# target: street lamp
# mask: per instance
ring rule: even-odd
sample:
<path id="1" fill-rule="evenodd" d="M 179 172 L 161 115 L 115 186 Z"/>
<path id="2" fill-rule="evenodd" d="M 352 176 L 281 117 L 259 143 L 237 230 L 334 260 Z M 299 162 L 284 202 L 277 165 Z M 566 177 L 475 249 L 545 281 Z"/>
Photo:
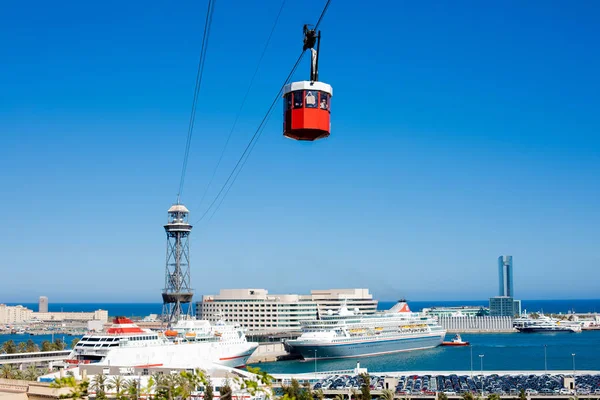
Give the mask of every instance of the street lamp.
<path id="1" fill-rule="evenodd" d="M 473 377 L 473 348 L 474 347 L 470 346 L 470 356 L 471 372 L 471 380 Z"/>
<path id="2" fill-rule="evenodd" d="M 316 349 L 314 350 L 315 354 L 315 379 L 317 379 L 317 351 Z"/>
<path id="3" fill-rule="evenodd" d="M 574 353 L 572 353 L 573 367 L 573 373 L 574 385 L 575 393 L 577 393 L 576 376 L 575 359 L 576 354 Z"/>
<path id="4" fill-rule="evenodd" d="M 480 359 L 481 377 L 480 381 L 481 383 L 481 395 L 483 399 L 484 386 L 483 373 L 483 359 L 484 355 L 482 354 L 479 355 Z"/>
<path id="5" fill-rule="evenodd" d="M 548 345 L 544 344 L 544 361 L 545 369 L 545 373 L 547 373 L 547 346 Z"/>

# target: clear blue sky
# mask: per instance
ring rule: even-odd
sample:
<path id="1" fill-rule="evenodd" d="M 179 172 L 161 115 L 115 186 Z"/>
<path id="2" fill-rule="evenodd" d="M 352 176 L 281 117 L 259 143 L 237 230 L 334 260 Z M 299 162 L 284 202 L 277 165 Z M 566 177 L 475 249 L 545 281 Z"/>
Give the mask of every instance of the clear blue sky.
<path id="1" fill-rule="evenodd" d="M 192 280 L 198 295 L 233 287 L 264 287 L 273 292 L 308 292 L 311 288 L 368 287 L 383 301 L 403 296 L 415 300 L 484 299 L 497 293 L 496 259 L 499 254 L 513 254 L 517 298 L 597 298 L 600 275 L 600 102 L 599 3 L 594 1 L 509 1 L 373 2 L 333 0 L 324 22 L 320 78 L 334 86 L 331 138 L 314 143 L 299 143 L 282 138 L 280 104 L 237 182 L 213 220 L 195 225 L 192 238 Z M 176 198 L 206 7 L 205 1 L 163 2 L 152 1 L 56 2 L 7 2 L 0 14 L 0 162 L 1 176 L 0 301 L 34 301 L 41 294 L 53 301 L 159 301 L 164 275 L 166 211 Z M 199 203 L 281 2 L 217 1 L 183 200 L 196 222 L 208 203 Z M 314 23 L 325 1 L 288 1 L 209 197 L 216 194 L 302 48 L 302 23 Z M 294 78 L 301 80 L 308 76 L 307 58 Z"/>

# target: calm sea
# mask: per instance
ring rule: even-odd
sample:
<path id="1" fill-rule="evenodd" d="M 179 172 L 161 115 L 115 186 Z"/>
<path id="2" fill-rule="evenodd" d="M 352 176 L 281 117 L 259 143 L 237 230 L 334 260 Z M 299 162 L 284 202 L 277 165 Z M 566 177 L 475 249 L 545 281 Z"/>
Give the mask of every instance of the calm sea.
<path id="1" fill-rule="evenodd" d="M 162 310 L 162 303 L 49 303 L 49 311 L 55 312 L 62 311 L 67 312 L 78 311 L 87 312 L 102 309 L 108 310 L 110 316 L 144 317 L 150 314 L 161 314 Z M 542 311 L 546 313 L 565 313 L 572 310 L 576 312 L 600 312 L 600 299 L 586 299 L 582 300 L 522 300 L 522 308 L 531 311 Z M 479 301 L 413 301 L 409 302 L 410 308 L 414 311 L 420 311 L 422 308 L 436 306 L 488 306 L 488 300 L 481 300 Z M 37 303 L 7 303 L 7 305 L 14 305 L 21 304 L 37 312 L 38 307 Z M 395 303 L 388 301 L 380 301 L 378 308 L 382 310 L 390 308 Z"/>

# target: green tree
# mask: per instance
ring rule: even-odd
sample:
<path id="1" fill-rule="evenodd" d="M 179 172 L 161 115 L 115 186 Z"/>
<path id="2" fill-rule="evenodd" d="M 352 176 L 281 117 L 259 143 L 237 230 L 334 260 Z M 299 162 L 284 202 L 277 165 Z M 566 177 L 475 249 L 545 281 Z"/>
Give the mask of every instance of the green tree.
<path id="1" fill-rule="evenodd" d="M 13 354 L 18 352 L 18 348 L 14 341 L 12 339 L 3 343 L 2 349 L 4 353 L 9 354 Z"/>
<path id="2" fill-rule="evenodd" d="M 335 400 L 347 400 L 343 397 L 345 396 L 341 394 L 337 394 L 334 399 Z"/>
<path id="3" fill-rule="evenodd" d="M 48 351 L 52 351 L 54 350 L 53 346 L 51 342 L 47 340 L 44 340 L 41 345 L 41 351 L 45 352 Z"/>
<path id="4" fill-rule="evenodd" d="M 55 381 L 50 384 L 50 387 L 57 388 L 62 388 L 67 387 L 71 389 L 70 394 L 64 394 L 59 396 L 59 398 L 64 399 L 70 398 L 71 399 L 82 399 L 88 396 L 88 391 L 89 381 L 85 380 L 79 382 L 72 376 L 67 376 L 65 377 L 56 379 Z"/>
<path id="5" fill-rule="evenodd" d="M 14 377 L 16 369 L 13 365 L 9 364 L 3 364 L 0 370 L 0 377 L 1 377 L 5 379 L 14 379 Z"/>
<path id="6" fill-rule="evenodd" d="M 292 378 L 290 385 L 283 386 L 282 389 L 285 396 L 286 394 L 288 398 L 294 400 L 299 400 L 300 398 L 300 385 L 297 379 Z"/>
<path id="7" fill-rule="evenodd" d="M 303 384 L 303 388 L 300 391 L 299 400 L 313 400 L 313 393 L 309 382 L 305 381 Z"/>
<path id="8" fill-rule="evenodd" d="M 71 341 L 70 346 L 71 347 L 69 348 L 74 349 L 77 344 L 80 340 L 79 338 L 75 338 Z"/>
<path id="9" fill-rule="evenodd" d="M 439 391 L 437 395 L 437 400 L 448 400 L 448 396 L 443 391 Z"/>
<path id="10" fill-rule="evenodd" d="M 25 353 L 26 351 L 26 343 L 24 342 L 20 342 L 18 345 L 18 352 L 21 353 Z"/>
<path id="11" fill-rule="evenodd" d="M 319 389 L 313 392 L 315 398 L 319 400 L 325 400 L 325 396 L 323 390 L 321 389 Z"/>
<path id="12" fill-rule="evenodd" d="M 527 395 L 524 389 L 521 389 L 519 393 L 518 398 L 520 400 L 527 400 Z"/>
<path id="13" fill-rule="evenodd" d="M 109 383 L 115 390 L 116 394 L 116 399 L 119 400 L 122 398 L 122 392 L 125 382 L 124 378 L 119 375 L 117 375 L 110 378 Z"/>
<path id="14" fill-rule="evenodd" d="M 213 385 L 211 380 L 208 376 L 206 379 L 206 380 L 204 396 L 204 400 L 213 400 L 214 396 L 214 394 Z"/>
<path id="15" fill-rule="evenodd" d="M 500 400 L 500 395 L 499 395 L 495 393 L 491 393 L 487 398 L 487 400 Z"/>
<path id="16" fill-rule="evenodd" d="M 465 400 L 475 400 L 475 399 L 474 395 L 470 392 L 465 392 L 464 394 L 463 392 L 462 399 Z"/>
<path id="17" fill-rule="evenodd" d="M 95 391 L 96 395 L 96 399 L 103 400 L 107 398 L 106 393 L 106 389 L 111 390 L 112 386 L 105 374 L 100 373 L 100 374 L 95 375 L 90 383 L 90 388 Z"/>
<path id="18" fill-rule="evenodd" d="M 54 343 L 52 345 L 52 350 L 57 351 L 64 350 L 66 347 L 66 345 L 63 340 L 59 339 L 55 339 Z"/>
<path id="19" fill-rule="evenodd" d="M 30 381 L 35 381 L 40 374 L 38 370 L 35 366 L 36 365 L 29 365 L 25 371 L 24 375 L 24 379 Z"/>
<path id="20" fill-rule="evenodd" d="M 40 350 L 39 346 L 32 340 L 30 338 L 26 343 L 26 352 L 39 352 Z"/>
<path id="21" fill-rule="evenodd" d="M 251 378 L 236 378 L 235 381 L 238 382 L 241 390 L 246 390 L 252 397 L 260 394 L 264 395 L 268 399 L 273 396 L 272 387 L 273 377 L 266 372 L 259 369 L 261 368 L 246 367 L 247 371 L 253 375 Z M 288 396 L 284 394 L 284 399 L 288 399 Z"/>
<path id="22" fill-rule="evenodd" d="M 370 386 L 370 376 L 366 373 L 364 373 L 359 376 L 362 378 L 361 393 L 361 400 L 370 400 L 372 399 Z"/>
<path id="23" fill-rule="evenodd" d="M 232 400 L 232 389 L 230 385 L 229 379 L 226 379 L 223 385 L 219 388 L 219 392 L 220 398 L 222 400 Z"/>
<path id="24" fill-rule="evenodd" d="M 384 389 L 382 392 L 380 399 L 385 400 L 393 400 L 394 398 L 394 393 L 389 389 Z"/>
<path id="25" fill-rule="evenodd" d="M 137 400 L 139 395 L 139 383 L 138 379 L 131 379 L 125 381 L 124 388 L 128 398 L 132 400 Z"/>

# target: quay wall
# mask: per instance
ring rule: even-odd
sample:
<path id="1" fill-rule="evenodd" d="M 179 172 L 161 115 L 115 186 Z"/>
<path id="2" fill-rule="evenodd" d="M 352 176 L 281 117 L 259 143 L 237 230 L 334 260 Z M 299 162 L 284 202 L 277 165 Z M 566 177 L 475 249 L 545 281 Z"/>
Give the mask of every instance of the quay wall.
<path id="1" fill-rule="evenodd" d="M 250 364 L 254 363 L 267 362 L 271 362 L 276 361 L 290 357 L 290 353 L 286 349 L 282 342 L 266 342 L 258 344 L 259 345 L 247 362 Z"/>
<path id="2" fill-rule="evenodd" d="M 440 325 L 450 333 L 475 332 L 515 332 L 513 325 L 513 317 L 482 316 L 442 316 L 437 319 Z"/>

